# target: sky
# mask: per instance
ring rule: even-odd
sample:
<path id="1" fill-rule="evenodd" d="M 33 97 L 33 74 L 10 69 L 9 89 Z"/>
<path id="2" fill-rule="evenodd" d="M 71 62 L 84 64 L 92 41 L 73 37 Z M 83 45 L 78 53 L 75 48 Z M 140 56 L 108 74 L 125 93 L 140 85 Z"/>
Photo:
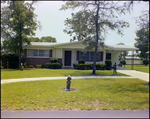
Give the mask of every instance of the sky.
<path id="1" fill-rule="evenodd" d="M 75 11 L 71 10 L 61 11 L 59 10 L 61 7 L 65 2 L 61 1 L 40 1 L 33 6 L 37 9 L 35 9 L 35 14 L 37 14 L 37 20 L 41 22 L 42 30 L 38 29 L 34 32 L 37 34 L 33 37 L 37 37 L 41 38 L 43 36 L 50 36 L 55 37 L 58 43 L 70 42 L 71 37 L 67 34 L 63 32 L 63 29 L 65 29 L 64 20 L 65 22 L 66 18 L 71 18 L 71 13 Z M 125 45 L 134 46 L 136 35 L 135 33 L 137 29 L 138 28 L 136 23 L 135 22 L 135 17 L 137 17 L 141 15 L 141 11 L 148 9 L 149 9 L 149 5 L 146 4 L 148 3 L 142 2 L 134 2 L 133 9 L 130 14 L 123 15 L 122 14 L 121 19 L 123 19 L 127 22 L 129 22 L 130 26 L 129 28 L 124 28 L 124 33 L 123 31 L 124 36 L 119 35 L 115 32 L 117 31 L 110 31 L 108 35 L 106 37 L 104 43 L 107 44 L 112 44 L 116 45 L 116 44 L 121 42 L 125 44 Z"/>
<path id="2" fill-rule="evenodd" d="M 36 35 L 33 37 L 37 37 L 41 38 L 43 36 L 50 36 L 55 37 L 58 43 L 61 43 L 70 42 L 71 37 L 67 34 L 63 32 L 63 29 L 65 29 L 64 21 L 68 18 L 71 18 L 71 13 L 77 11 L 78 11 L 78 9 L 74 11 L 72 10 L 61 11 L 59 10 L 64 3 L 65 5 L 65 2 L 63 1 L 38 1 L 35 5 L 34 3 L 35 10 L 34 12 L 37 16 L 37 21 L 40 21 L 42 28 L 35 31 Z M 149 10 L 149 4 L 148 4 L 144 2 L 140 2 L 134 1 L 133 7 L 133 11 L 131 11 L 130 15 L 129 13 L 121 16 L 121 19 L 126 20 L 124 21 L 129 22 L 130 26 L 129 28 L 124 28 L 124 33 L 123 31 L 124 36 L 119 35 L 115 32 L 117 31 L 110 31 L 106 38 L 105 39 L 104 43 L 107 44 L 112 44 L 116 45 L 116 44 L 121 42 L 125 44 L 125 45 L 134 46 L 136 35 L 135 33 L 137 29 L 138 28 L 136 23 L 135 22 L 135 18 L 141 15 L 141 11 L 145 10 Z"/>

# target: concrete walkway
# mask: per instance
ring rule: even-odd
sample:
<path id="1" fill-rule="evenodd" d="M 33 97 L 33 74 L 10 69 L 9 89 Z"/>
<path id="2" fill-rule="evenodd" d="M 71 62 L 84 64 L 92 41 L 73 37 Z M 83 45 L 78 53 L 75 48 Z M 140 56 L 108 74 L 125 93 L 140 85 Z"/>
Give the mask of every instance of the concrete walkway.
<path id="1" fill-rule="evenodd" d="M 149 81 L 149 73 L 146 73 L 134 70 L 116 70 L 119 72 L 124 74 L 129 75 L 133 78 L 138 78 L 142 80 Z"/>
<path id="2" fill-rule="evenodd" d="M 30 81 L 45 80 L 56 80 L 67 79 L 67 76 L 63 77 L 44 77 L 30 78 L 25 78 L 15 79 L 11 79 L 1 80 L 1 84 L 8 83 L 18 82 L 25 81 Z M 83 79 L 98 78 L 133 78 L 129 76 L 72 76 L 72 79 Z"/>
<path id="3" fill-rule="evenodd" d="M 72 76 L 72 79 L 82 79 L 97 78 L 127 78 L 125 79 L 130 78 L 138 78 L 145 81 L 149 81 L 149 73 L 146 73 L 134 70 L 118 70 L 116 71 L 124 74 L 129 75 L 130 76 L 116 76 L 118 75 L 114 76 Z M 25 78 L 15 79 L 11 79 L 1 80 L 1 84 L 8 83 L 18 82 L 25 81 L 30 81 L 45 80 L 54 80 L 67 79 L 67 76 L 63 77 L 45 77 L 29 78 Z"/>

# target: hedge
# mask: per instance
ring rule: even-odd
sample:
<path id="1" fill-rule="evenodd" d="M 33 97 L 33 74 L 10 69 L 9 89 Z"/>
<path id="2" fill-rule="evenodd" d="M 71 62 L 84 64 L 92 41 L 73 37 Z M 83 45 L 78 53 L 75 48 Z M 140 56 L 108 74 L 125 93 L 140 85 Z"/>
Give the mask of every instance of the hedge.
<path id="1" fill-rule="evenodd" d="M 79 61 L 78 59 L 78 63 L 81 64 L 85 64 L 85 60 L 80 59 Z"/>
<path id="2" fill-rule="evenodd" d="M 45 66 L 46 68 L 51 69 L 61 69 L 62 68 L 62 64 L 60 63 L 46 63 Z"/>
<path id="3" fill-rule="evenodd" d="M 58 59 L 56 58 L 50 58 L 51 63 L 57 63 Z"/>
<path id="4" fill-rule="evenodd" d="M 2 65 L 4 68 L 7 68 L 7 62 L 8 62 L 8 68 L 12 68 L 12 69 L 18 68 L 18 63 L 19 63 L 18 54 L 15 54 L 15 53 L 6 53 L 1 55 Z M 22 60 L 22 61 L 24 61 Z M 22 58 L 23 59 L 23 58 Z"/>
<path id="5" fill-rule="evenodd" d="M 82 64 L 74 63 L 73 65 L 74 69 L 85 70 L 91 70 L 93 68 L 93 64 Z M 96 70 L 104 70 L 106 66 L 106 64 L 96 64 Z"/>

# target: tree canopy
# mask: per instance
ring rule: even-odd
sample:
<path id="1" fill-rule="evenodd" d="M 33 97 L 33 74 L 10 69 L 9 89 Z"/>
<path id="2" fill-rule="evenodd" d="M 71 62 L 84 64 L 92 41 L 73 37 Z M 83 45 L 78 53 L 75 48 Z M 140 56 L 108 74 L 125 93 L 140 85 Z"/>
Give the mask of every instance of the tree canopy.
<path id="1" fill-rule="evenodd" d="M 146 58 L 146 52 L 149 51 L 149 30 L 143 29 L 141 29 L 137 31 L 136 34 L 137 38 L 135 38 L 136 42 L 134 45 L 136 45 L 134 46 L 140 49 L 138 50 L 142 52 L 141 53 L 140 52 L 139 57 L 143 59 Z"/>
<path id="2" fill-rule="evenodd" d="M 40 27 L 40 23 L 36 21 L 36 15 L 34 14 L 34 10 L 33 3 L 30 3 L 22 1 L 9 1 L 6 6 L 3 7 L 1 13 L 1 36 L 4 40 L 3 43 L 3 47 L 10 50 L 10 51 L 14 52 L 19 53 L 19 69 L 21 69 L 21 62 L 22 44 L 25 43 L 30 44 L 30 42 L 27 37 L 29 36 L 33 36 L 35 35 L 34 31 L 39 27 Z"/>
<path id="3" fill-rule="evenodd" d="M 47 36 L 43 37 L 45 36 L 41 37 L 41 41 L 44 42 L 57 42 L 56 39 L 56 38 L 49 36 Z"/>
<path id="4" fill-rule="evenodd" d="M 93 73 L 91 74 L 96 74 L 96 57 L 99 44 L 102 46 L 103 42 L 105 39 L 106 34 L 108 34 L 108 30 L 117 30 L 117 33 L 123 35 L 122 30 L 122 28 L 127 27 L 129 27 L 129 25 L 126 21 L 118 19 L 118 15 L 125 14 L 125 12 L 127 9 L 126 3 L 122 4 L 120 2 L 106 1 L 68 1 L 59 9 L 61 10 L 65 10 L 70 9 L 74 10 L 76 8 L 80 8 L 80 10 L 78 12 L 74 13 L 72 13 L 72 18 L 68 19 L 68 17 L 65 21 L 65 25 L 67 26 L 64 31 L 66 33 L 73 37 L 71 40 L 72 41 L 76 40 L 81 41 L 82 41 L 82 43 L 86 45 L 86 48 L 87 50 L 92 49 L 95 51 L 93 64 Z"/>

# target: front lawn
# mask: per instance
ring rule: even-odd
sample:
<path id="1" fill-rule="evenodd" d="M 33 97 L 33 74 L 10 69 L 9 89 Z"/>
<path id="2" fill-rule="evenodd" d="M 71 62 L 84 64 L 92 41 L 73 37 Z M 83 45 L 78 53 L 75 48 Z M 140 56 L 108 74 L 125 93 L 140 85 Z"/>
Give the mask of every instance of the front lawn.
<path id="1" fill-rule="evenodd" d="M 9 79 L 22 78 L 26 78 L 41 77 L 52 77 L 67 76 L 69 75 L 74 76 L 88 76 L 92 75 L 92 70 L 82 70 L 66 69 L 43 69 L 31 68 L 27 68 L 22 71 L 17 69 L 1 69 L 1 79 Z M 113 76 L 113 71 L 107 70 L 97 70 L 96 73 L 97 75 L 102 76 Z M 118 72 L 118 75 L 116 76 L 128 76 L 124 74 Z"/>
<path id="2" fill-rule="evenodd" d="M 6 84 L 2 84 L 1 87 L 1 110 L 68 110 L 72 109 L 77 110 L 136 110 L 145 109 L 143 110 L 149 109 L 149 86 L 143 85 L 148 83 L 147 82 L 142 80 L 136 79 L 111 79 L 107 78 L 109 79 L 76 79 L 71 81 L 71 88 L 75 88 L 75 91 L 62 91 L 61 89 L 66 87 L 66 80 L 53 80 L 39 81 L 23 82 L 19 82 Z"/>
<path id="3" fill-rule="evenodd" d="M 139 71 L 147 73 L 149 73 L 149 65 L 145 66 L 146 65 L 133 65 L 133 69 Z M 125 65 L 125 69 L 126 68 L 131 69 L 132 66 L 130 65 Z M 124 65 L 122 66 L 123 68 L 124 66 Z"/>

